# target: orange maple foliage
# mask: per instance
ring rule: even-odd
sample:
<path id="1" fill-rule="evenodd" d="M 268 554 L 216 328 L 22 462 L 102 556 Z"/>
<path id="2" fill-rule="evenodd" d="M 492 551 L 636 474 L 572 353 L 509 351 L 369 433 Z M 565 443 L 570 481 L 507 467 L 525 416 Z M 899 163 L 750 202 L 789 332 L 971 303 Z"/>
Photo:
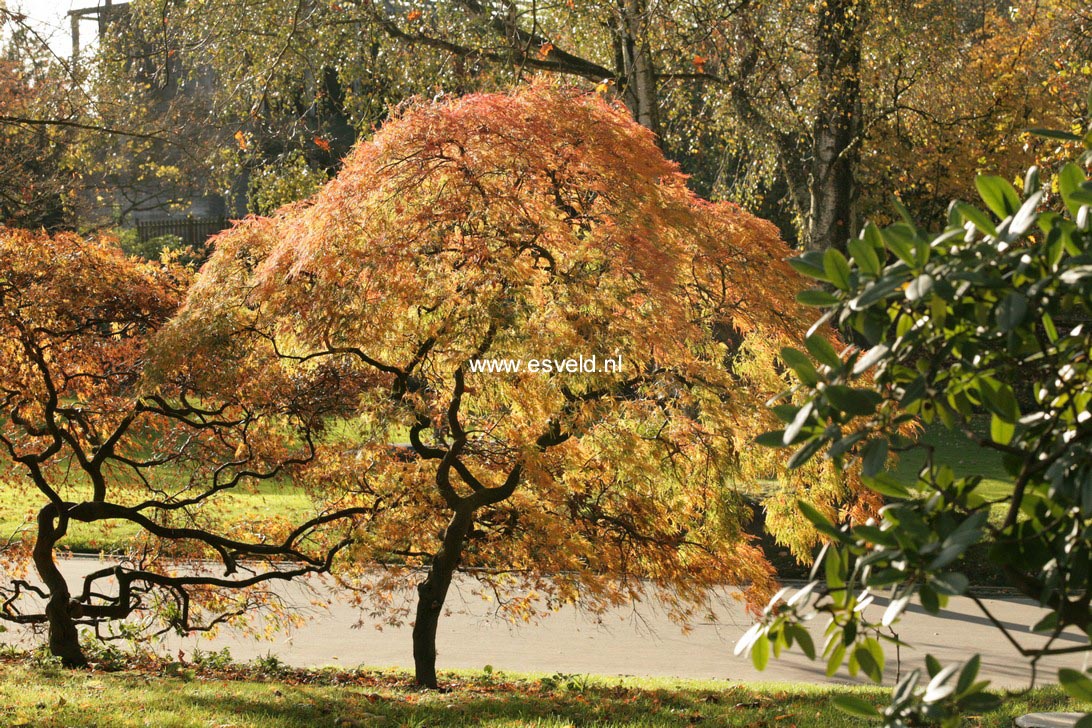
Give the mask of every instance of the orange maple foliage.
<path id="1" fill-rule="evenodd" d="M 651 133 L 599 96 L 538 84 L 504 94 L 486 94 L 407 108 L 349 156 L 340 175 L 309 200 L 241 223 L 223 235 L 168 335 L 171 350 L 188 361 L 221 360 L 224 345 L 248 372 L 266 368 L 306 381 L 323 365 L 343 402 L 354 387 L 351 407 L 335 418 L 304 483 L 326 507 L 370 507 L 376 515 L 359 534 L 341 578 L 364 582 L 377 600 L 427 570 L 414 620 L 418 681 L 435 685 L 435 627 L 454 571 L 467 569 L 515 620 L 572 602 L 596 611 L 656 591 L 680 623 L 705 615 L 717 588 L 740 584 L 751 606 L 763 604 L 774 587 L 772 568 L 741 527 L 751 513 L 744 496 L 761 491 L 754 479 L 779 472 L 768 451 L 750 446 L 752 436 L 772 427 L 761 403 L 784 386 L 773 363 L 780 345 L 793 341 L 810 317 L 793 300 L 800 285 L 774 226 L 728 203 L 715 204 L 694 197 L 676 166 L 663 158 Z M 485 359 L 519 361 L 593 356 L 621 360 L 621 371 L 485 373 L 474 364 Z M 219 370 L 206 385 L 236 387 L 246 379 Z"/>
<path id="2" fill-rule="evenodd" d="M 153 336 L 175 311 L 192 276 L 185 269 L 127 258 L 112 239 L 46 234 L 0 227 L 0 470 L 28 507 L 35 538 L 9 540 L 0 554 L 11 581 L 0 585 L 0 621 L 48 627 L 48 649 L 68 665 L 86 664 L 76 627 L 105 628 L 112 622 L 131 620 L 129 633 L 209 629 L 229 618 L 244 616 L 270 602 L 266 582 L 327 569 L 334 552 L 348 544 L 333 531 L 342 515 L 348 520 L 364 513 L 336 513 L 294 524 L 262 518 L 225 534 L 208 516 L 223 494 L 277 475 L 292 464 L 306 462 L 313 450 L 287 383 L 277 381 L 277 399 L 244 396 L 271 384 L 268 376 L 227 400 L 195 402 L 185 369 L 164 376 L 154 391 L 144 379 Z M 90 523 L 137 527 L 127 554 L 80 579 L 73 589 L 53 558 L 71 530 Z M 248 560 L 246 573 L 237 573 L 238 561 Z M 20 578 L 33 566 L 37 580 Z"/>

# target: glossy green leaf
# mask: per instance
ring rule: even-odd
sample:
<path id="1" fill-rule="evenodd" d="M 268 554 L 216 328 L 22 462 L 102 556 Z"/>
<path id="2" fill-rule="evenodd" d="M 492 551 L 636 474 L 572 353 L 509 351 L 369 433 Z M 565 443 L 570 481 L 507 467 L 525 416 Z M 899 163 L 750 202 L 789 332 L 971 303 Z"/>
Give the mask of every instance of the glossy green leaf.
<path id="1" fill-rule="evenodd" d="M 910 490 L 894 476 L 883 472 L 878 472 L 875 474 L 864 478 L 865 485 L 880 494 L 893 498 L 904 499 L 910 495 Z"/>
<path id="2" fill-rule="evenodd" d="M 996 710 L 1002 705 L 1002 701 L 1000 697 L 989 693 L 979 691 L 967 696 L 960 701 L 960 706 L 963 711 L 967 713 L 987 713 Z M 1073 728 L 1088 728 L 1082 727 L 1079 724 Z"/>
<path id="3" fill-rule="evenodd" d="M 851 284 L 850 280 L 851 272 L 848 262 L 843 254 L 838 250 L 831 248 L 826 251 L 823 256 L 823 268 L 830 282 L 838 288 L 845 291 L 851 290 Z"/>
<path id="4" fill-rule="evenodd" d="M 850 239 L 847 245 L 848 250 L 853 260 L 859 269 L 870 275 L 875 276 L 879 275 L 882 267 L 879 257 L 875 250 L 870 243 L 860 238 Z"/>
<path id="5" fill-rule="evenodd" d="M 836 640 L 835 646 L 828 657 L 826 665 L 825 673 L 828 678 L 835 675 L 841 666 L 844 659 L 846 649 L 841 640 Z"/>
<path id="6" fill-rule="evenodd" d="M 865 224 L 862 230 L 860 237 L 877 251 L 882 251 L 884 248 L 884 240 L 881 231 L 874 223 L 870 221 Z"/>
<path id="7" fill-rule="evenodd" d="M 842 538 L 843 534 L 820 512 L 812 505 L 802 500 L 798 500 L 797 505 L 799 509 L 804 516 L 818 531 L 835 537 Z"/>
<path id="8" fill-rule="evenodd" d="M 940 608 L 940 601 L 936 592 L 928 585 L 923 585 L 919 591 L 919 598 L 924 609 L 931 614 L 936 614 Z"/>
<path id="9" fill-rule="evenodd" d="M 978 378 L 978 390 L 986 407 L 992 412 L 1007 422 L 1014 423 L 1020 418 L 1020 408 L 1012 387 L 1006 383 L 995 381 L 986 377 Z"/>
<path id="10" fill-rule="evenodd" d="M 793 629 L 792 633 L 797 643 L 806 656 L 813 661 L 816 657 L 816 651 L 813 639 L 807 629 L 801 625 L 793 625 Z"/>
<path id="11" fill-rule="evenodd" d="M 764 670 L 768 663 L 770 655 L 770 642 L 769 637 L 765 634 L 760 634 L 755 641 L 751 648 L 751 656 L 752 662 L 755 668 L 760 671 Z"/>
<path id="12" fill-rule="evenodd" d="M 812 362 L 806 355 L 799 351 L 790 347 L 783 347 L 780 351 L 781 358 L 795 373 L 802 383 L 810 387 L 817 385 L 820 379 L 818 372 Z"/>
<path id="13" fill-rule="evenodd" d="M 885 467 L 888 453 L 888 442 L 887 438 L 878 438 L 869 442 L 861 451 L 862 473 L 865 477 L 873 477 L 882 471 Z"/>
<path id="14" fill-rule="evenodd" d="M 940 593 L 951 596 L 960 595 L 966 592 L 969 585 L 969 580 L 964 574 L 956 572 L 944 573 L 934 575 L 930 581 L 931 585 Z"/>
<path id="15" fill-rule="evenodd" d="M 771 412 L 781 421 L 785 423 L 792 422 L 800 408 L 799 406 L 789 403 L 783 403 L 770 407 Z"/>
<path id="16" fill-rule="evenodd" d="M 980 196 L 989 208 L 998 218 L 1003 219 L 1015 214 L 1020 206 L 1020 199 L 1018 194 L 1011 184 L 1002 177 L 994 175 L 978 175 L 975 180 L 975 184 Z"/>
<path id="17" fill-rule="evenodd" d="M 980 232 L 992 236 L 997 236 L 997 231 L 996 227 L 989 217 L 975 207 L 963 202 L 956 203 L 956 208 L 966 221 L 971 222 Z"/>
<path id="18" fill-rule="evenodd" d="M 1059 682 L 1066 693 L 1080 701 L 1088 703 L 1092 703 L 1092 679 L 1086 674 L 1074 669 L 1068 668 L 1061 668 L 1058 674 Z"/>
<path id="19" fill-rule="evenodd" d="M 811 355 L 820 362 L 836 370 L 842 367 L 842 361 L 837 351 L 827 338 L 819 334 L 813 334 L 805 339 L 805 345 Z"/>
<path id="20" fill-rule="evenodd" d="M 1000 445 L 1009 445 L 1015 436 L 1015 425 L 996 414 L 991 415 L 990 426 L 990 436 L 992 441 Z"/>
<path id="21" fill-rule="evenodd" d="M 786 465 L 790 469 L 794 469 L 800 467 L 811 459 L 823 446 L 825 442 L 820 438 L 809 441 L 792 454 Z"/>
<path id="22" fill-rule="evenodd" d="M 783 440 L 784 430 L 775 430 L 763 433 L 754 439 L 755 443 L 764 447 L 777 448 L 785 447 Z"/>
<path id="23" fill-rule="evenodd" d="M 877 664 L 872 654 L 863 646 L 858 646 L 853 653 L 854 658 L 861 671 L 874 682 L 878 683 L 882 683 L 882 670 L 881 666 Z"/>
<path id="24" fill-rule="evenodd" d="M 844 413 L 853 416 L 866 416 L 874 413 L 876 408 L 882 400 L 882 396 L 876 392 L 866 389 L 855 388 L 843 385 L 828 385 L 823 391 L 823 396 L 832 404 Z"/>
<path id="25" fill-rule="evenodd" d="M 822 255 L 815 251 L 810 251 L 801 255 L 788 259 L 789 265 L 802 275 L 822 281 L 826 282 L 830 282 L 828 277 L 823 267 Z"/>
<path id="26" fill-rule="evenodd" d="M 796 297 L 797 301 L 804 305 L 816 307 L 821 307 L 833 305 L 838 303 L 840 299 L 830 292 L 822 289 L 809 289 L 800 292 Z"/>
<path id="27" fill-rule="evenodd" d="M 892 275 L 888 274 L 869 284 L 860 295 L 850 301 L 850 308 L 855 311 L 860 311 L 890 296 L 902 286 L 904 282 L 901 276 Z"/>
<path id="28" fill-rule="evenodd" d="M 964 666 L 960 672 L 956 688 L 957 695 L 961 695 L 968 691 L 974 683 L 980 668 L 980 656 L 976 653 Z"/>
<path id="29" fill-rule="evenodd" d="M 1043 128 L 1031 128 L 1027 131 L 1033 135 L 1040 137 L 1068 141 L 1081 141 L 1081 137 L 1070 132 L 1059 130 Z"/>
<path id="30" fill-rule="evenodd" d="M 916 266 L 918 262 L 914 235 L 911 227 L 904 225 L 894 224 L 882 230 L 882 234 L 885 244 L 898 258 L 909 266 Z"/>
<path id="31" fill-rule="evenodd" d="M 1058 188 L 1072 217 L 1076 217 L 1081 206 L 1080 202 L 1072 199 L 1072 195 L 1080 189 L 1086 178 L 1084 172 L 1077 164 L 1071 162 L 1066 164 L 1058 174 Z"/>
<path id="32" fill-rule="evenodd" d="M 910 228 L 913 229 L 915 225 L 913 218 L 909 210 L 899 197 L 896 194 L 892 199 L 892 203 L 905 225 Z"/>
<path id="33" fill-rule="evenodd" d="M 875 673 L 865 672 L 878 683 L 882 683 L 883 672 L 885 665 L 885 655 L 881 644 L 875 637 L 869 637 L 864 640 L 863 645 L 864 648 L 876 667 Z"/>

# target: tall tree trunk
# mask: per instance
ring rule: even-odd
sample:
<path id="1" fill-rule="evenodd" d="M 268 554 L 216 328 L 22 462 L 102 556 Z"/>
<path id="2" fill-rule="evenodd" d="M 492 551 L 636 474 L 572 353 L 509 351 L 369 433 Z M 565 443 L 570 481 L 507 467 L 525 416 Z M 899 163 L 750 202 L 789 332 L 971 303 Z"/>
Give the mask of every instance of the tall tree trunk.
<path id="1" fill-rule="evenodd" d="M 811 194 L 806 243 L 808 250 L 824 250 L 831 247 L 844 249 L 853 232 L 853 210 L 856 194 L 855 173 L 859 135 L 861 45 L 867 0 L 829 0 L 820 6 L 816 37 L 817 71 L 820 95 L 813 131 L 813 148 L 810 187 Z"/>
<path id="2" fill-rule="evenodd" d="M 618 67 L 624 102 L 636 121 L 659 136 L 661 132 L 655 66 L 644 29 L 646 8 L 644 0 L 620 0 L 618 8 L 620 19 L 616 50 Z"/>
<path id="3" fill-rule="evenodd" d="M 465 540 L 473 520 L 473 510 L 465 508 L 456 510 L 445 532 L 441 548 L 434 556 L 426 579 L 418 587 L 419 596 L 413 632 L 413 648 L 415 667 L 415 679 L 418 685 L 434 689 L 438 687 L 436 671 L 436 639 L 439 618 L 455 571 L 460 561 Z"/>
<path id="4" fill-rule="evenodd" d="M 79 637 L 75 622 L 79 608 L 72 600 L 65 580 L 54 560 L 54 547 L 67 530 L 67 519 L 52 503 L 42 508 L 37 517 L 38 533 L 33 552 L 33 558 L 36 569 L 49 594 L 45 610 L 48 622 L 48 646 L 52 655 L 59 658 L 66 667 L 84 667 L 87 663 L 79 643 Z M 54 524 L 59 520 L 59 526 Z"/>

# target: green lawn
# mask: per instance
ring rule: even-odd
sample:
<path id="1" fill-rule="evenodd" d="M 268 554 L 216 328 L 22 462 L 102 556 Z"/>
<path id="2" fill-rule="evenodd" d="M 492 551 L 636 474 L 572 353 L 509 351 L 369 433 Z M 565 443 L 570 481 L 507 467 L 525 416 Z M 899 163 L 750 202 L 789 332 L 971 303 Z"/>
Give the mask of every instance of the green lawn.
<path id="1" fill-rule="evenodd" d="M 984 476 L 977 492 L 989 499 L 1001 498 L 1012 490 L 1012 478 L 1003 468 L 1000 455 L 995 451 L 980 447 L 968 439 L 961 433 L 950 431 L 940 426 L 931 426 L 922 434 L 922 441 L 935 447 L 934 459 L 937 464 L 950 466 L 957 476 Z M 893 472 L 905 483 L 916 482 L 917 474 L 926 459 L 923 451 L 902 455 Z M 989 425 L 984 420 L 980 425 L 985 430 Z"/>
<path id="2" fill-rule="evenodd" d="M 449 691 L 428 693 L 412 687 L 407 674 L 388 671 L 281 671 L 274 679 L 253 669 L 227 668 L 207 669 L 188 665 L 154 666 L 137 671 L 105 672 L 68 672 L 52 667 L 35 666 L 24 659 L 0 664 L 0 724 L 11 726 L 107 726 L 312 728 L 318 726 L 550 726 L 784 726 L 833 728 L 866 725 L 832 708 L 831 697 L 849 692 L 882 706 L 886 693 L 881 689 L 609 677 L 512 675 L 488 672 L 450 673 L 441 677 Z M 970 726 L 1011 726 L 1014 717 L 1030 710 L 1077 710 L 1056 688 L 1006 696 L 1002 711 L 970 719 Z"/>
<path id="3" fill-rule="evenodd" d="M 235 524 L 244 523 L 256 517 L 282 516 L 292 521 L 313 514 L 313 507 L 306 495 L 285 481 L 262 483 L 255 487 L 218 495 L 208 504 L 206 513 L 211 522 L 227 530 Z M 981 475 L 985 477 L 979 492 L 990 498 L 1000 497 L 1011 488 L 1011 480 L 1004 471 L 996 453 L 979 448 L 962 436 L 934 426 L 924 433 L 924 441 L 936 446 L 936 461 L 952 466 L 957 475 Z M 18 484 L 17 470 L 0 473 L 0 539 L 5 539 L 18 530 L 34 523 L 34 515 L 43 502 L 33 490 L 27 491 Z M 139 529 L 128 524 L 82 524 L 74 523 L 62 545 L 73 551 L 82 552 L 121 551 Z M 914 453 L 901 459 L 894 472 L 905 482 L 913 483 L 923 460 L 921 453 Z M 159 477 L 171 477 L 169 472 Z M 35 497 L 27 498 L 28 492 Z"/>
<path id="4" fill-rule="evenodd" d="M 315 515 L 315 508 L 309 497 L 284 477 L 273 480 L 242 484 L 233 490 L 215 495 L 196 513 L 219 532 L 230 532 L 239 525 L 262 519 L 283 518 L 290 522 L 298 522 Z M 19 468 L 0 461 L 0 541 L 4 541 L 21 530 L 29 529 L 32 536 L 36 513 L 46 502 L 44 497 L 26 481 L 26 477 Z M 61 547 L 76 552 L 90 553 L 123 551 L 140 529 L 132 524 L 99 522 L 94 524 L 71 523 Z M 68 483 L 59 491 L 62 498 L 80 500 L 88 497 L 90 487 L 86 476 L 76 466 L 68 471 Z M 156 485 L 169 492 L 181 492 L 189 474 L 166 466 L 148 474 L 157 479 Z M 121 503 L 133 503 L 148 498 L 147 491 L 134 489 L 127 491 L 112 491 L 110 495 Z M 358 438 L 358 432 L 348 423 L 331 427 L 326 437 L 332 440 Z M 393 442 L 408 442 L 409 432 L 407 428 L 394 428 L 390 434 Z"/>
<path id="5" fill-rule="evenodd" d="M 224 531 L 230 532 L 235 525 L 259 518 L 282 516 L 295 520 L 312 514 L 314 510 L 309 498 L 297 488 L 286 482 L 264 482 L 256 486 L 217 495 L 201 511 L 201 516 Z M 133 524 L 100 522 L 94 524 L 72 523 L 62 545 L 72 551 L 81 552 L 120 551 L 140 530 Z M 29 528 L 32 537 L 34 520 L 38 509 L 45 503 L 36 490 L 23 488 L 14 484 L 10 478 L 0 479 L 0 539 L 4 540 L 21 529 Z"/>

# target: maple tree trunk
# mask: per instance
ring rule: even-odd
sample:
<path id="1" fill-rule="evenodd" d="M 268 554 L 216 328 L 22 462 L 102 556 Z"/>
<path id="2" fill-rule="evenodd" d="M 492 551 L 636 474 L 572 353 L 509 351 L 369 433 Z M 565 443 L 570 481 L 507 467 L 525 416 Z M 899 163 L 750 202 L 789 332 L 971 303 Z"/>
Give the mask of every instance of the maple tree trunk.
<path id="1" fill-rule="evenodd" d="M 64 528 L 59 529 L 54 525 L 58 514 L 55 504 L 49 504 L 42 508 L 37 517 L 38 533 L 33 552 L 33 558 L 36 569 L 49 594 L 45 610 L 48 623 L 48 645 L 51 654 L 60 659 L 65 667 L 84 667 L 87 662 L 80 646 L 75 620 L 74 608 L 66 582 L 54 560 L 54 546 L 64 533 Z"/>
<path id="2" fill-rule="evenodd" d="M 455 571 L 459 563 L 466 536 L 473 520 L 473 511 L 469 509 L 456 510 L 445 532 L 441 548 L 434 556 L 427 577 L 418 587 L 418 602 L 413 630 L 413 648 L 415 667 L 415 680 L 418 685 L 434 689 L 439 688 L 436 673 L 436 639 L 439 618 Z"/>
<path id="3" fill-rule="evenodd" d="M 856 193 L 855 176 L 857 136 L 859 132 L 861 44 L 864 4 L 863 0 L 829 0 L 820 13 L 817 31 L 817 72 L 821 95 L 814 126 L 811 180 L 811 195 L 806 245 L 809 250 L 824 250 L 831 247 L 844 249 L 853 232 L 853 206 Z"/>

